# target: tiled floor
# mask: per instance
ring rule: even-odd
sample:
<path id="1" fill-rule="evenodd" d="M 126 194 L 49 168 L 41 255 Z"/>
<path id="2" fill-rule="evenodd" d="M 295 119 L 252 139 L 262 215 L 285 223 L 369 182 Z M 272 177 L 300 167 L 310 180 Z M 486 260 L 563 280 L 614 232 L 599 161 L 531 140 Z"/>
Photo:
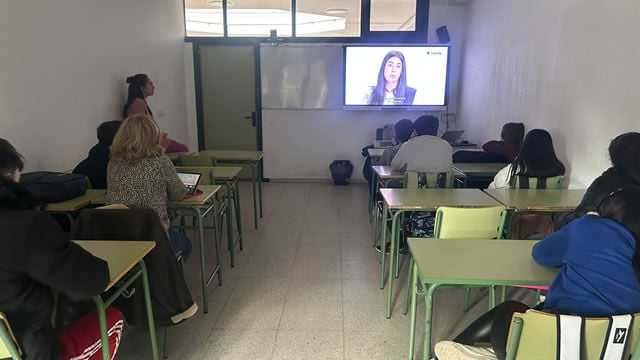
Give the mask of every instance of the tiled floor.
<path id="1" fill-rule="evenodd" d="M 387 292 L 379 289 L 378 280 L 379 273 L 378 254 L 370 245 L 370 226 L 367 215 L 367 190 L 363 183 L 337 187 L 327 183 L 270 183 L 264 185 L 264 216 L 254 231 L 250 183 L 243 183 L 241 195 L 245 237 L 244 250 L 237 255 L 235 268 L 229 268 L 228 252 L 224 253 L 223 285 L 209 287 L 209 314 L 199 313 L 184 323 L 169 329 L 169 358 L 182 360 L 253 359 L 407 359 L 409 319 L 401 313 L 407 261 L 403 259 L 403 272 L 395 287 L 394 314 L 390 320 L 383 315 Z M 433 339 L 449 339 L 487 308 L 486 296 L 482 290 L 473 290 L 472 309 L 467 313 L 462 312 L 463 290 L 443 290 L 436 293 Z M 123 337 L 117 360 L 151 359 L 146 329 L 128 328 Z M 199 286 L 199 265 L 194 256 L 186 265 L 186 276 L 197 303 L 202 302 Z M 422 302 L 419 307 L 418 333 L 416 359 L 421 357 Z"/>

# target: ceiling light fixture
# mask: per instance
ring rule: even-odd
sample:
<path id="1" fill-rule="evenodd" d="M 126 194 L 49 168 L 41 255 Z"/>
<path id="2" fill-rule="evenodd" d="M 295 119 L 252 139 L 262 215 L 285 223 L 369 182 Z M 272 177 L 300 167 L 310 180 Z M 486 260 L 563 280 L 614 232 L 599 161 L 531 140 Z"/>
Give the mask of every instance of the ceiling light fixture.
<path id="1" fill-rule="evenodd" d="M 335 15 L 344 14 L 348 13 L 348 9 L 342 8 L 330 8 L 325 10 L 325 13 L 332 15 Z"/>
<path id="2" fill-rule="evenodd" d="M 208 0 L 206 1 L 207 5 L 214 7 L 222 7 L 223 0 Z M 229 0 L 227 0 L 227 7 L 230 7 L 234 5 L 233 1 Z"/>

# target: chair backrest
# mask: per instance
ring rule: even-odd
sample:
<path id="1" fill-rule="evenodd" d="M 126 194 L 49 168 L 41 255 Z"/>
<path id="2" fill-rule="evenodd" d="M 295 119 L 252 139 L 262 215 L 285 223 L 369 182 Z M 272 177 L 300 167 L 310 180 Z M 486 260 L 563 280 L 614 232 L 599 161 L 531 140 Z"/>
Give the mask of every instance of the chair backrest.
<path id="1" fill-rule="evenodd" d="M 543 236 L 554 232 L 554 225 L 552 217 L 550 214 L 538 213 L 517 213 L 513 215 L 511 222 L 509 238 L 514 239 L 529 239 L 536 236 Z"/>
<path id="2" fill-rule="evenodd" d="M 534 310 L 529 310 L 524 313 L 514 313 L 512 320 L 507 347 L 507 354 L 506 359 L 510 360 L 521 359 L 532 360 L 557 359 L 557 315 Z M 609 330 L 609 318 L 586 318 L 583 326 L 582 349 L 581 360 L 593 360 L 601 358 L 604 343 Z M 640 359 L 640 318 L 640 314 L 635 314 L 632 324 L 624 355 L 621 359 Z"/>
<path id="3" fill-rule="evenodd" d="M 520 189 L 560 189 L 562 188 L 564 176 L 546 177 L 533 177 L 518 175 L 513 180 L 511 184 L 511 188 Z"/>
<path id="4" fill-rule="evenodd" d="M 437 173 L 427 172 L 405 171 L 404 184 L 405 188 L 412 189 L 437 188 L 452 188 L 454 179 L 451 172 L 441 172 Z"/>
<path id="5" fill-rule="evenodd" d="M 434 238 L 466 238 L 497 239 L 501 238 L 506 217 L 506 210 L 504 206 L 494 206 L 496 207 L 474 208 L 439 207 L 436 212 L 436 216 L 434 234 Z"/>
<path id="6" fill-rule="evenodd" d="M 16 338 L 12 330 L 4 313 L 0 312 L 0 358 L 10 358 L 14 360 L 21 360 L 22 352 L 20 348 Z"/>
<path id="7" fill-rule="evenodd" d="M 216 166 L 216 161 L 215 157 L 208 155 L 179 155 L 177 164 L 180 166 Z"/>
<path id="8" fill-rule="evenodd" d="M 176 169 L 177 172 L 192 173 L 197 173 L 201 175 L 200 179 L 199 184 L 204 185 L 210 185 L 215 184 L 214 171 L 214 166 L 177 166 Z"/>

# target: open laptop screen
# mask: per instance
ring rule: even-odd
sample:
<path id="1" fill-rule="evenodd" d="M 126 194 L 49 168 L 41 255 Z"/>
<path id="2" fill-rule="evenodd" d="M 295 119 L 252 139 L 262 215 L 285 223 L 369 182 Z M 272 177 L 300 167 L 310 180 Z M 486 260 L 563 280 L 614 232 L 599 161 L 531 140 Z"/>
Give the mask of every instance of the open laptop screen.
<path id="1" fill-rule="evenodd" d="M 196 173 L 178 173 L 177 172 L 178 176 L 185 186 L 187 190 L 187 194 L 194 194 L 197 188 L 201 175 L 202 174 Z"/>

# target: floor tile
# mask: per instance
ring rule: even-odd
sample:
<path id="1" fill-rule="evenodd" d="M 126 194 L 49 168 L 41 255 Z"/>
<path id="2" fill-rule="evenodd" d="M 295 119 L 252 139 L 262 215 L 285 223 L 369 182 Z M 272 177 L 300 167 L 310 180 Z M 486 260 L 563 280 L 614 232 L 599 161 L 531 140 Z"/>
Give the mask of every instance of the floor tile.
<path id="1" fill-rule="evenodd" d="M 251 298 L 249 299 L 229 299 L 223 309 L 214 327 L 228 329 L 243 329 L 262 330 L 277 329 L 282 315 L 284 300 L 280 301 L 264 301 L 257 299 Z"/>
<path id="2" fill-rule="evenodd" d="M 277 330 L 246 330 L 220 329 L 212 332 L 203 347 L 198 360 L 234 360 L 257 359 L 270 360 L 272 354 L 277 334 Z"/>
<path id="3" fill-rule="evenodd" d="M 343 331 L 316 331 L 284 330 L 278 330 L 277 337 L 272 359 L 275 360 L 296 360 L 303 359 L 326 360 L 339 360 L 343 359 Z"/>
<path id="4" fill-rule="evenodd" d="M 279 329 L 284 330 L 343 330 L 342 311 L 342 302 L 334 301 L 306 300 L 308 301 L 286 301 L 284 305 L 284 309 Z"/>
<path id="5" fill-rule="evenodd" d="M 289 281 L 286 297 L 287 301 L 333 301 L 342 302 L 342 281 L 338 279 L 298 279 L 294 278 Z"/>

